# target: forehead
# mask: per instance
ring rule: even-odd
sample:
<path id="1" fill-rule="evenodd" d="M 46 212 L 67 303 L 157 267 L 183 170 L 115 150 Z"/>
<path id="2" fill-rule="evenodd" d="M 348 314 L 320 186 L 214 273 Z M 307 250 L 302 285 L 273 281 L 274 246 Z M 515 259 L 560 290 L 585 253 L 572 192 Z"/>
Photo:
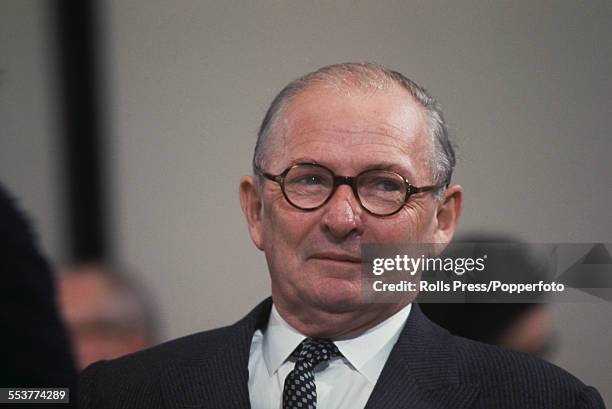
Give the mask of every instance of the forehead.
<path id="1" fill-rule="evenodd" d="M 423 110 L 408 92 L 398 87 L 381 90 L 340 90 L 317 86 L 306 89 L 293 98 L 285 108 L 279 124 L 276 144 L 275 167 L 277 171 L 299 161 L 314 161 L 330 167 L 336 172 L 347 175 L 356 173 L 377 164 L 385 164 L 385 167 L 394 168 L 413 177 L 423 177 L 427 170 L 427 160 L 431 151 L 431 145 L 426 137 Z"/>

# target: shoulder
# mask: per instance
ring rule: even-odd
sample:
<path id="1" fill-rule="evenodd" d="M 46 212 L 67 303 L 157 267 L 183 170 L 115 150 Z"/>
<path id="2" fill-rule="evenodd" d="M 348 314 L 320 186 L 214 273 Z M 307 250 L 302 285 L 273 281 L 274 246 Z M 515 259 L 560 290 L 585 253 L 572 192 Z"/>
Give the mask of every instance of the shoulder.
<path id="1" fill-rule="evenodd" d="M 198 333 L 164 343 L 155 347 L 110 361 L 99 362 L 88 367 L 81 375 L 77 391 L 79 407 L 86 409 L 91 408 L 145 408 L 150 409 L 162 407 L 163 395 L 173 399 L 200 394 L 207 388 L 207 396 L 212 396 L 225 386 L 219 380 L 218 373 L 223 372 L 239 377 L 241 383 L 247 366 L 250 346 L 255 329 L 263 326 L 268 319 L 272 301 L 268 297 L 243 318 L 233 325 Z"/>
<path id="2" fill-rule="evenodd" d="M 190 360 L 198 356 L 205 358 L 206 355 L 213 353 L 215 349 L 223 346 L 224 340 L 231 336 L 235 326 L 227 326 L 189 335 L 163 343 L 153 347 L 106 362 L 107 366 L 111 367 L 116 370 L 145 368 L 149 370 L 154 370 L 159 367 L 170 361 L 183 360 Z"/>
<path id="3" fill-rule="evenodd" d="M 166 369 L 184 363 L 196 361 L 206 361 L 207 357 L 215 356 L 226 340 L 234 335 L 234 326 L 229 326 L 190 335 L 161 344 L 154 347 L 112 360 L 96 362 L 84 370 L 79 378 L 78 393 L 79 407 L 85 408 L 104 407 L 121 407 L 120 402 L 138 402 L 137 407 L 143 407 L 152 408 L 161 406 L 160 386 L 160 379 Z M 135 407 L 128 405 L 124 407 Z"/>
<path id="4" fill-rule="evenodd" d="M 185 385 L 189 385 L 192 391 L 202 391 L 205 383 L 209 383 L 208 390 L 220 387 L 217 378 L 219 371 L 224 370 L 242 376 L 247 365 L 250 346 L 254 330 L 263 326 L 267 321 L 272 303 L 270 297 L 255 307 L 248 315 L 232 325 L 198 333 L 167 342 L 146 350 L 109 361 L 101 361 L 90 366 L 81 375 L 77 393 L 80 408 L 151 408 L 162 407 L 162 390 L 170 390 L 170 396 L 183 396 L 186 392 Z"/>
<path id="5" fill-rule="evenodd" d="M 481 399 L 485 402 L 491 403 L 500 398 L 516 400 L 516 407 L 604 408 L 603 402 L 595 389 L 587 386 L 574 376 L 563 369 L 541 359 L 525 353 L 510 350 L 451 335 L 453 351 L 457 359 L 459 375 L 466 383 L 478 384 L 482 395 Z M 550 406 L 549 402 L 555 402 L 555 406 Z"/>

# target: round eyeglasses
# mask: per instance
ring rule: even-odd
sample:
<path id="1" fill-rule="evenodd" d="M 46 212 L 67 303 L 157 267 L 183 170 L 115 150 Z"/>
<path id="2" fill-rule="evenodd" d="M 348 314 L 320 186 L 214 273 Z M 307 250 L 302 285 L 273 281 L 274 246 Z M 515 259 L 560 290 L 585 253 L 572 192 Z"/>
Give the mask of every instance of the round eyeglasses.
<path id="1" fill-rule="evenodd" d="M 379 216 L 389 216 L 398 212 L 408 201 L 411 195 L 424 192 L 434 191 L 448 185 L 447 183 L 436 185 L 420 187 L 413 186 L 401 175 L 391 171 L 374 169 L 365 171 L 355 176 L 337 176 L 329 169 L 319 164 L 305 163 L 299 163 L 288 168 L 280 174 L 274 175 L 265 172 L 257 166 L 254 170 L 260 175 L 279 184 L 286 200 L 293 206 L 301 210 L 308 211 L 316 210 L 326 204 L 334 194 L 338 186 L 345 184 L 350 186 L 361 207 L 371 214 Z"/>

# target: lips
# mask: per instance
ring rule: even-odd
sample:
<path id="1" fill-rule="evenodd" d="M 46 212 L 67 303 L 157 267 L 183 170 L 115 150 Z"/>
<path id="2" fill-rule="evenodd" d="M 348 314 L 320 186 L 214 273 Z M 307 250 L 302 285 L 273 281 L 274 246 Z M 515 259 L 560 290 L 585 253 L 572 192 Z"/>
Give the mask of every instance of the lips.
<path id="1" fill-rule="evenodd" d="M 335 252 L 327 251 L 329 252 L 320 252 L 312 255 L 310 258 L 316 259 L 336 261 L 338 262 L 357 263 L 355 264 L 361 263 L 362 260 L 360 256 L 355 255 L 347 253 Z"/>

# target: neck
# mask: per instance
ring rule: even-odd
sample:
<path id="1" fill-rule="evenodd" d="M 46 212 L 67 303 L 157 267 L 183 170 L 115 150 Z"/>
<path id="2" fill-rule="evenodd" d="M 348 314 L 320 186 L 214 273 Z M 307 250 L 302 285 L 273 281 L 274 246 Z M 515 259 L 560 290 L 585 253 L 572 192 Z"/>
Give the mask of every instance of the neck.
<path id="1" fill-rule="evenodd" d="M 274 299 L 274 303 L 281 317 L 291 326 L 304 335 L 314 338 L 325 338 L 335 340 L 349 339 L 359 335 L 389 318 L 409 304 L 413 300 L 408 300 L 395 304 L 364 304 L 353 310 L 339 312 L 302 306 L 288 305 L 280 300 Z"/>

